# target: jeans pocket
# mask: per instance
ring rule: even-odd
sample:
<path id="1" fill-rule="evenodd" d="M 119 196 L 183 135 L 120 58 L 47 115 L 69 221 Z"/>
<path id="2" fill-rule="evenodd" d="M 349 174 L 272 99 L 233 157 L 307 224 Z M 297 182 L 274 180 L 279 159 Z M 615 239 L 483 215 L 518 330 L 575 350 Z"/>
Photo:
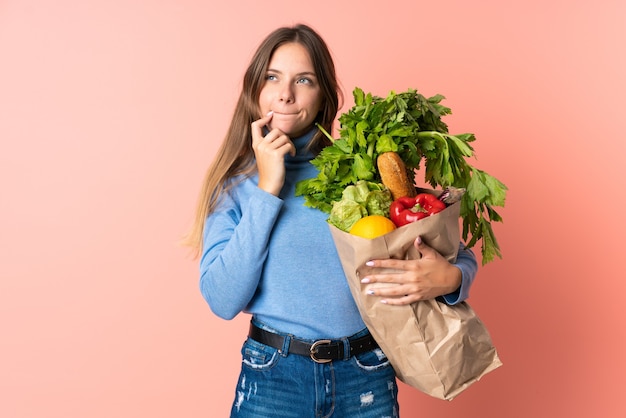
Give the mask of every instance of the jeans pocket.
<path id="1" fill-rule="evenodd" d="M 376 348 L 376 349 L 354 356 L 353 360 L 357 367 L 363 371 L 372 372 L 381 370 L 390 367 L 390 363 L 386 356 L 380 348 Z"/>
<path id="2" fill-rule="evenodd" d="M 244 344 L 241 351 L 243 365 L 253 370 L 257 370 L 259 371 L 266 370 L 274 366 L 277 362 L 279 358 L 278 350 L 272 347 L 260 343 L 249 338 Z"/>

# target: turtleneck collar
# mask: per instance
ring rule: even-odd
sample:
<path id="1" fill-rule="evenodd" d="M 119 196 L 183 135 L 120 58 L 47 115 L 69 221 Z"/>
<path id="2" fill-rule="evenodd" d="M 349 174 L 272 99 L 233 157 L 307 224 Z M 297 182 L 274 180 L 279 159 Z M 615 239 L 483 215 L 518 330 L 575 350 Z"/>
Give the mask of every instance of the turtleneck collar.
<path id="1" fill-rule="evenodd" d="M 305 134 L 299 137 L 291 139 L 296 149 L 296 155 L 292 157 L 289 153 L 285 157 L 285 163 L 294 163 L 306 161 L 310 161 L 314 156 L 311 151 L 306 149 L 306 147 L 310 142 L 315 134 L 318 132 L 318 128 L 313 125 L 312 129 Z"/>

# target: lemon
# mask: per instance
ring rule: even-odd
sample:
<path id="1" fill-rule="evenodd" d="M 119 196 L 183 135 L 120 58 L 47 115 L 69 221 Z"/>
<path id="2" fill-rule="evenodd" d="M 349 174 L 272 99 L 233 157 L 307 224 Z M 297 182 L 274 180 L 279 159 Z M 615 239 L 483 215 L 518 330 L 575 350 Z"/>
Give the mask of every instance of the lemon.
<path id="1" fill-rule="evenodd" d="M 359 236 L 364 238 L 371 239 L 381 236 L 396 229 L 395 224 L 388 218 L 378 215 L 369 215 L 358 220 L 352 227 L 348 233 Z"/>

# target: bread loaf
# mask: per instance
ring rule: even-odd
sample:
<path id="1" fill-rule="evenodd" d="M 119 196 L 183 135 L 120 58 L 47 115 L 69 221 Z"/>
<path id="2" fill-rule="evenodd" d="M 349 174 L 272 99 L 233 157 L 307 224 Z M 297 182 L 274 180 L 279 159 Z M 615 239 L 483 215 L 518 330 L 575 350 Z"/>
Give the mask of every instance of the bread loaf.
<path id="1" fill-rule="evenodd" d="M 389 189 L 394 200 L 406 196 L 412 197 L 416 195 L 416 192 L 413 178 L 409 179 L 406 167 L 399 155 L 395 152 L 386 152 L 379 155 L 377 159 L 377 164 L 382 183 Z"/>

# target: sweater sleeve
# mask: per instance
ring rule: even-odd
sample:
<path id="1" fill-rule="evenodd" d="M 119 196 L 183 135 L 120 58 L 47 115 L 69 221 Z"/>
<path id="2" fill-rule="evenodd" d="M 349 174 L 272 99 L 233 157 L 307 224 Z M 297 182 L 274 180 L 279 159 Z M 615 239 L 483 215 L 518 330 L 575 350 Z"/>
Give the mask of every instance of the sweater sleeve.
<path id="1" fill-rule="evenodd" d="M 454 265 L 462 271 L 462 282 L 460 287 L 454 292 L 443 296 L 443 298 L 447 304 L 453 305 L 462 302 L 468 298 L 470 288 L 476 276 L 478 268 L 476 258 L 472 250 L 467 248 L 461 241 L 456 261 Z"/>
<path id="2" fill-rule="evenodd" d="M 218 209 L 206 219 L 203 237 L 203 248 L 200 264 L 200 288 L 202 295 L 216 315 L 225 319 L 232 319 L 248 305 L 255 293 L 261 276 L 264 262 L 267 256 L 268 241 L 273 227 L 282 206 L 282 200 L 253 186 L 246 198 L 239 202 L 229 194 L 225 193 Z"/>

